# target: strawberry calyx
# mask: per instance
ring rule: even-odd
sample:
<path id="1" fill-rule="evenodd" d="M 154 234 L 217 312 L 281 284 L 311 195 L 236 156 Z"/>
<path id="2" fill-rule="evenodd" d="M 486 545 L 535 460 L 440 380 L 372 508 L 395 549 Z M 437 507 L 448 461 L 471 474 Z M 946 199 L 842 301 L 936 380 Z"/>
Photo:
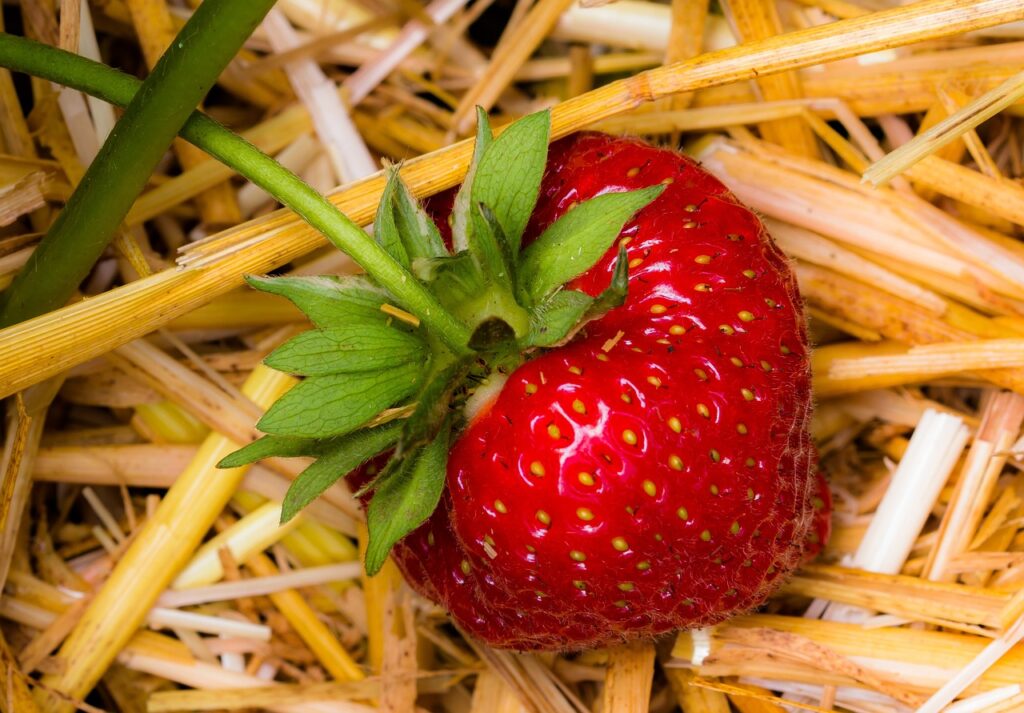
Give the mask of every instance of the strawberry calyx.
<path id="1" fill-rule="evenodd" d="M 522 240 L 537 200 L 545 169 L 550 128 L 549 112 L 539 112 L 515 122 L 494 139 L 485 111 L 479 110 L 473 162 L 452 206 L 450 245 L 401 179 L 398 167 L 390 167 L 373 227 L 373 239 L 405 272 L 398 280 L 417 280 L 471 335 L 462 349 L 409 313 L 394 295 L 403 291 L 371 277 L 247 277 L 250 286 L 290 299 L 316 327 L 288 341 L 267 357 L 266 365 L 304 378 L 267 410 L 257 427 L 267 435 L 224 458 L 220 467 L 238 467 L 266 457 L 312 457 L 317 459 L 294 480 L 282 504 L 282 522 L 290 519 L 338 480 L 381 453 L 391 453 L 387 464 L 357 494 L 372 494 L 366 511 L 369 536 L 365 565 L 371 575 L 380 569 L 394 544 L 421 524 L 437 506 L 444 489 L 449 448 L 476 412 L 494 397 L 495 386 L 535 353 L 567 343 L 585 324 L 624 302 L 627 288 L 627 263 L 621 247 L 610 284 L 597 298 L 564 286 L 589 269 L 606 253 L 629 220 L 663 191 L 663 184 L 632 191 L 608 192 L 574 206 L 527 245 Z"/>

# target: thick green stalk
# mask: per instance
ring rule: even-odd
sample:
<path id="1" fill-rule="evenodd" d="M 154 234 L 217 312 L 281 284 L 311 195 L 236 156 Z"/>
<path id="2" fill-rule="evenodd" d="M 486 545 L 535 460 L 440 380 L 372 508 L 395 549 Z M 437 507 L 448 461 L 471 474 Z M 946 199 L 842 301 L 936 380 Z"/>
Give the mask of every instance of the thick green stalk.
<path id="1" fill-rule="evenodd" d="M 102 147 L 63 210 L 10 288 L 0 320 L 0 326 L 10 325 L 64 305 L 102 253 L 178 131 L 247 38 L 274 4 L 274 0 L 207 0 L 192 15 L 153 70 Z"/>
<path id="2" fill-rule="evenodd" d="M 402 306 L 417 316 L 453 350 L 463 352 L 469 339 L 469 331 L 457 320 L 416 280 L 362 230 L 327 200 L 290 171 L 234 133 L 199 112 L 193 112 L 179 132 L 182 137 L 261 187 L 323 234 L 337 247 L 348 254 L 401 302 Z M 71 87 L 119 106 L 127 106 L 143 84 L 133 77 L 94 61 L 19 37 L 0 33 L 0 66 L 50 80 Z"/>

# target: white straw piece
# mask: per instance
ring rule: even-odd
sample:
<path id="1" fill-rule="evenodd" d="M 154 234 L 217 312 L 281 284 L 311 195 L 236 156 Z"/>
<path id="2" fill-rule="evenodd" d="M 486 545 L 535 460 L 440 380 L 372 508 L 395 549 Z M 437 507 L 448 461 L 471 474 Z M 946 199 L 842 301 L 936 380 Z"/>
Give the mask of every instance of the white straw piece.
<path id="1" fill-rule="evenodd" d="M 671 20 L 671 10 L 669 6 L 644 0 L 617 0 L 614 4 L 592 7 L 585 7 L 577 3 L 564 12 L 552 32 L 552 38 L 583 43 L 594 43 L 623 48 L 664 52 L 668 49 Z M 720 15 L 708 13 L 703 35 L 704 51 L 712 51 L 736 45 L 736 41 L 727 21 Z"/>
<path id="2" fill-rule="evenodd" d="M 881 574 L 898 574 L 907 560 L 943 486 L 948 480 L 969 438 L 969 431 L 961 418 L 927 408 L 917 425 L 908 447 L 854 556 L 842 563 L 847 566 Z M 861 607 L 831 603 L 821 617 L 833 621 L 863 622 L 872 614 Z"/>
<path id="3" fill-rule="evenodd" d="M 98 62 L 102 62 L 91 14 L 88 2 L 80 2 L 80 29 L 78 53 L 82 56 Z M 104 142 L 116 123 L 117 120 L 113 106 L 98 98 L 87 96 L 86 101 L 89 107 L 95 131 L 96 137 L 100 143 Z"/>
<path id="4" fill-rule="evenodd" d="M 1009 699 L 1021 693 L 1023 689 L 1019 683 L 990 690 L 959 701 L 950 705 L 942 713 L 979 713 L 985 709 Z"/>
<path id="5" fill-rule="evenodd" d="M 177 591 L 173 590 L 166 591 L 158 600 L 158 606 L 175 608 L 222 601 L 227 601 L 245 597 L 261 596 L 291 589 L 297 589 L 359 578 L 361 571 L 360 562 L 347 562 L 345 563 L 307 568 L 279 575 L 260 577 Z"/>
<path id="6" fill-rule="evenodd" d="M 147 618 L 147 622 L 151 628 L 163 628 L 186 629 L 203 633 L 252 639 L 260 641 L 270 641 L 272 633 L 270 627 L 221 617 L 217 617 L 161 607 L 157 607 L 151 610 Z"/>
<path id="7" fill-rule="evenodd" d="M 869 571 L 884 574 L 898 574 L 911 551 L 943 486 L 947 481 L 968 439 L 968 430 L 960 418 L 928 409 L 925 413 L 914 432 L 907 450 L 877 511 L 853 559 L 853 566 Z"/>
<path id="8" fill-rule="evenodd" d="M 337 87 L 325 74 L 314 60 L 305 58 L 286 63 L 284 69 L 296 93 L 309 111 L 318 136 L 331 159 L 339 179 L 343 182 L 362 178 L 375 172 L 377 167 L 338 93 Z M 275 52 L 283 52 L 302 44 L 294 28 L 279 10 L 270 10 L 262 25 Z"/>
<path id="9" fill-rule="evenodd" d="M 980 677 L 1004 655 L 1024 638 L 1024 615 L 1001 636 L 993 641 L 980 652 L 971 663 L 966 666 L 936 692 L 918 709 L 917 713 L 938 713 Z"/>
<path id="10" fill-rule="evenodd" d="M 421 21 L 412 18 L 405 26 L 389 47 L 374 59 L 364 63 L 343 82 L 343 87 L 348 90 L 349 100 L 352 106 L 356 106 L 368 95 L 414 50 L 427 38 L 432 28 L 428 27 Z M 467 0 L 435 0 L 424 8 L 424 12 L 438 25 L 448 21 L 459 9 L 465 5 Z"/>

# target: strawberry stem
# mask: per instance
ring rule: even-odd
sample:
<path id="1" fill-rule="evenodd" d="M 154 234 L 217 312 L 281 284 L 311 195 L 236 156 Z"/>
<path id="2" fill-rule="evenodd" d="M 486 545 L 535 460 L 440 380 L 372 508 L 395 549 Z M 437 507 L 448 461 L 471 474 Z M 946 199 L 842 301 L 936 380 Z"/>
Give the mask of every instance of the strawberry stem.
<path id="1" fill-rule="evenodd" d="M 405 309 L 417 316 L 455 353 L 466 353 L 471 331 L 458 320 L 417 280 L 361 229 L 324 197 L 287 169 L 237 135 L 201 113 L 194 111 L 181 128 L 181 136 L 265 190 L 327 237 L 330 242 L 353 258 L 370 275 L 400 301 Z M 47 45 L 0 32 L 0 66 L 63 84 L 122 107 L 130 104 L 143 83 L 130 76 L 101 64 Z M 13 299 L 2 317 L 5 324 L 13 323 L 59 306 L 67 296 L 53 304 L 52 298 L 42 310 L 12 309 Z M 79 260 L 75 252 L 75 272 L 89 269 L 95 260 Z M 107 207 L 105 200 L 88 202 L 102 213 Z M 28 284 L 50 283 L 50 276 L 45 280 L 35 280 Z M 79 282 L 70 278 L 66 281 L 73 287 Z M 120 178 L 114 177 L 111 184 L 117 184 Z M 26 269 L 22 274 L 35 274 Z"/>

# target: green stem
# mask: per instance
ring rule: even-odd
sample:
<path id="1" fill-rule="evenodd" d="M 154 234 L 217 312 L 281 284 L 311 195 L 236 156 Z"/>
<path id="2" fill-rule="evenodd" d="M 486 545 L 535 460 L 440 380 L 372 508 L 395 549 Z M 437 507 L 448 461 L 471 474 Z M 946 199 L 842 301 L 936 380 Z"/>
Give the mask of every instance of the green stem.
<path id="1" fill-rule="evenodd" d="M 416 315 L 456 353 L 466 353 L 470 331 L 438 302 L 431 293 L 360 228 L 326 199 L 297 176 L 239 136 L 199 112 L 193 112 L 180 130 L 181 136 L 262 188 L 322 233 L 338 248 L 348 254 L 375 279 L 395 296 L 405 309 Z M 119 106 L 128 105 L 140 90 L 141 83 L 133 77 L 94 61 L 19 37 L 0 33 L 0 66 L 39 77 L 71 87 Z"/>
<path id="2" fill-rule="evenodd" d="M 0 320 L 0 326 L 6 326 L 57 308 L 66 303 L 105 249 L 175 135 L 245 40 L 273 5 L 275 0 L 215 0 L 204 2 L 188 21 L 153 70 L 98 153 L 63 210 L 10 288 Z"/>

